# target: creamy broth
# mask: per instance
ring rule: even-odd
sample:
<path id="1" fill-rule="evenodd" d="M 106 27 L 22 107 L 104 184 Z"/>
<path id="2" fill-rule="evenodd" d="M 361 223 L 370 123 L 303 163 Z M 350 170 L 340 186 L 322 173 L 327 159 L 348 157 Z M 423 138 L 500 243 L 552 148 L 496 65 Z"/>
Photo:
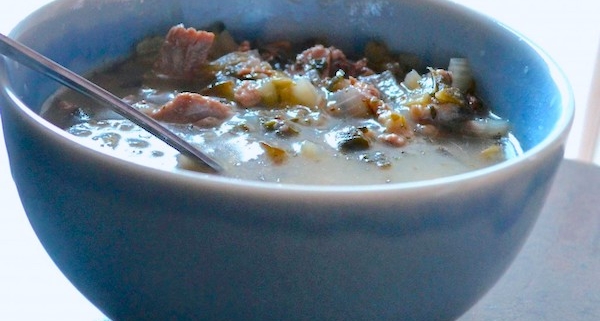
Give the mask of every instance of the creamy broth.
<path id="1" fill-rule="evenodd" d="M 325 48 L 328 55 L 341 55 L 329 47 L 318 47 L 316 51 L 301 51 L 291 63 L 265 59 L 265 55 L 243 44 L 234 44 L 245 49 L 215 54 L 190 75 L 183 73 L 169 73 L 170 66 L 157 66 L 157 59 L 163 59 L 165 43 L 160 51 L 147 50 L 158 40 L 154 39 L 139 45 L 137 54 L 124 62 L 94 73 L 89 78 L 134 106 L 156 118 L 173 131 L 201 149 L 225 167 L 223 175 L 241 179 L 298 184 L 381 184 L 423 180 L 458 174 L 492 165 L 521 154 L 518 143 L 510 133 L 507 122 L 496 117 L 488 109 L 471 111 L 465 116 L 459 104 L 475 101 L 472 84 L 448 83 L 453 71 L 455 80 L 461 70 L 429 69 L 422 73 L 368 68 L 359 60 L 340 62 L 347 71 L 312 69 L 298 63 L 307 57 L 312 66 L 321 60 L 312 59 Z M 43 109 L 44 117 L 72 134 L 77 141 L 115 156 L 145 165 L 170 170 L 202 170 L 162 142 L 127 120 L 73 92 L 61 90 L 48 100 Z M 182 114 L 160 115 L 180 98 L 199 99 L 201 103 L 217 105 L 207 117 L 196 115 L 207 111 L 184 112 L 186 119 L 181 120 Z M 218 33 L 216 44 L 231 43 L 232 39 Z M 464 94 L 455 88 L 465 87 Z M 334 64 L 328 60 L 328 68 Z M 244 96 L 249 92 L 256 96 Z"/>

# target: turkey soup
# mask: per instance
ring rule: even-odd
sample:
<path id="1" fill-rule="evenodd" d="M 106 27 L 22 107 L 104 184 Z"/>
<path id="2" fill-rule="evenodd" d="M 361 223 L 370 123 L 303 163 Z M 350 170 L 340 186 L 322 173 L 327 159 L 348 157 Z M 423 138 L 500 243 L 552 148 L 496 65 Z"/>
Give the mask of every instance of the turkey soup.
<path id="1" fill-rule="evenodd" d="M 164 36 L 146 39 L 138 45 L 132 57 L 109 68 L 96 71 L 88 78 L 157 120 L 219 162 L 225 169 L 221 175 L 242 179 L 295 184 L 382 184 L 431 179 L 458 174 L 492 165 L 516 156 L 522 152 L 510 129 L 509 122 L 496 116 L 475 93 L 475 70 L 471 70 L 467 58 L 449 58 L 447 66 L 417 71 L 418 60 L 416 56 L 389 51 L 385 44 L 374 42 L 367 43 L 362 57 L 351 58 L 338 48 L 323 41 L 295 44 L 285 40 L 269 43 L 236 41 L 224 27 L 202 30 L 176 25 Z M 69 132 L 80 142 L 121 158 L 162 169 L 203 171 L 201 167 L 128 120 L 76 93 L 61 89 L 47 101 L 43 109 L 44 117 Z"/>

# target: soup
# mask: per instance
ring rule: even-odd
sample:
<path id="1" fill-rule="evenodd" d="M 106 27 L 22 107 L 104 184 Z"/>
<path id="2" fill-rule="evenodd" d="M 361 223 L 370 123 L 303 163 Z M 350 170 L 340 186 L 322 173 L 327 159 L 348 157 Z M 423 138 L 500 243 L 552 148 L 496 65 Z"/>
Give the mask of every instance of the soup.
<path id="1" fill-rule="evenodd" d="M 496 164 L 521 153 L 518 143 L 510 132 L 509 122 L 494 115 L 488 106 L 475 95 L 475 73 L 464 58 L 449 58 L 448 67 L 417 71 L 418 60 L 415 56 L 390 51 L 383 43 L 371 42 L 366 45 L 363 57 L 351 59 L 341 50 L 320 40 L 299 44 L 283 41 L 268 43 L 237 42 L 221 25 L 207 31 L 176 25 L 164 37 L 150 38 L 139 44 L 134 55 L 127 60 L 93 73 L 89 78 L 160 122 L 219 162 L 225 169 L 222 175 L 242 179 L 295 184 L 384 184 L 429 179 L 458 174 Z M 43 109 L 43 116 L 72 134 L 77 141 L 113 155 L 149 166 L 171 170 L 202 170 L 202 168 L 129 121 L 73 92 L 62 90 L 48 100 Z"/>

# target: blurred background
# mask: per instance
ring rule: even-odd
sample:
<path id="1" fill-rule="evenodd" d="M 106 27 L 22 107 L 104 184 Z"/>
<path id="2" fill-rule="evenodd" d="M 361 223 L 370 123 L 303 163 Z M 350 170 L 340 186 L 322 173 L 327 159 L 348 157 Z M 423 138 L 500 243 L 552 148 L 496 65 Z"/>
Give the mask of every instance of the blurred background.
<path id="1" fill-rule="evenodd" d="M 519 32 L 543 49 L 558 63 L 571 82 L 577 106 L 575 122 L 567 144 L 566 157 L 586 162 L 600 163 L 597 138 L 600 121 L 600 67 L 598 63 L 598 49 L 600 38 L 600 25 L 597 21 L 597 3 L 593 1 L 576 2 L 561 0 L 550 1 L 536 0 L 454 0 L 459 3 L 493 17 L 503 24 Z M 41 320 L 82 321 L 96 321 L 105 320 L 102 314 L 73 288 L 51 261 L 37 240 L 28 222 L 18 199 L 17 191 L 11 178 L 3 136 L 0 135 L 0 254 L 0 318 L 4 320 L 20 321 Z M 34 10 L 51 1 L 45 0 L 23 0 L 4 7 L 0 13 L 0 32 L 7 35 L 14 25 Z"/>

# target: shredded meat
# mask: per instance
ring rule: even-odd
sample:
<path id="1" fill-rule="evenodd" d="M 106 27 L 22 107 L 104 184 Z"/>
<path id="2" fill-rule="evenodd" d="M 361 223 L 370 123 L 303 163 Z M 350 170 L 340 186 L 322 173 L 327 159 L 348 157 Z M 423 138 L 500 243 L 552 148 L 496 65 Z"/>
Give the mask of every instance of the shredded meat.
<path id="1" fill-rule="evenodd" d="M 205 96 L 199 94 L 186 92 L 178 94 L 173 100 L 167 103 L 157 110 L 150 114 L 156 120 L 172 123 L 185 124 L 194 124 L 202 126 L 215 126 L 221 123 L 233 115 L 232 105 L 223 102 L 216 98 Z"/>
<path id="2" fill-rule="evenodd" d="M 187 79 L 193 79 L 197 74 L 200 67 L 206 64 L 209 53 L 214 40 L 215 36 L 212 32 L 203 31 L 199 31 L 193 28 L 186 28 L 180 24 L 170 29 L 161 48 L 158 59 L 155 64 L 154 68 L 157 73 L 165 75 L 172 78 Z"/>

